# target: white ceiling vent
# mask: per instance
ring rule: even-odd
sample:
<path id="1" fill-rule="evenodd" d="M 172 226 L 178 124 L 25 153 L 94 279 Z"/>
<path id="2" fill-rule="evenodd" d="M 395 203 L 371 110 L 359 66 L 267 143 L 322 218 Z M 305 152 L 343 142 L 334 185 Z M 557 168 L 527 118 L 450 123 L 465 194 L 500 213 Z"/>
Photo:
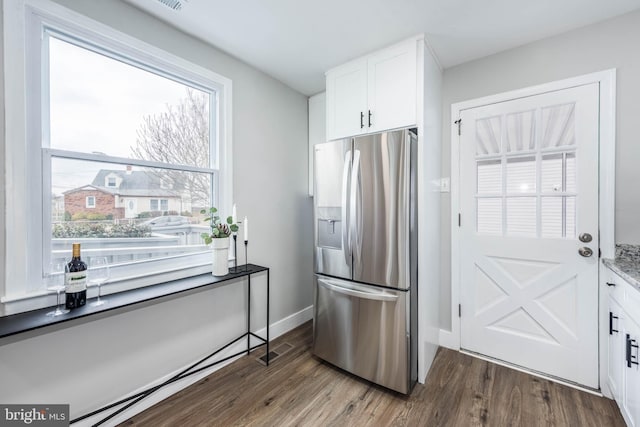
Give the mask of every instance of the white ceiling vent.
<path id="1" fill-rule="evenodd" d="M 183 5 L 181 1 L 177 0 L 157 0 L 157 1 L 174 10 L 177 11 L 181 10 Z"/>

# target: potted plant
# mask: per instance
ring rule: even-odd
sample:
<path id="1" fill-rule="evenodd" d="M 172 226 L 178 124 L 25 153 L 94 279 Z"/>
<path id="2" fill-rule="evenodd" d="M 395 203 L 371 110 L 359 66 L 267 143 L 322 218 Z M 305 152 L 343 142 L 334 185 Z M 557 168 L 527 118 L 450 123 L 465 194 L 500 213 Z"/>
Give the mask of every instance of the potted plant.
<path id="1" fill-rule="evenodd" d="M 199 212 L 208 216 L 204 220 L 209 222 L 210 229 L 210 233 L 201 233 L 201 236 L 207 245 L 211 245 L 212 249 L 212 274 L 215 276 L 223 276 L 228 274 L 228 258 L 229 236 L 238 231 L 238 226 L 234 222 L 234 218 L 231 216 L 227 217 L 226 222 L 222 222 L 221 217 L 217 214 L 218 210 L 214 207 L 207 209 L 203 209 Z"/>

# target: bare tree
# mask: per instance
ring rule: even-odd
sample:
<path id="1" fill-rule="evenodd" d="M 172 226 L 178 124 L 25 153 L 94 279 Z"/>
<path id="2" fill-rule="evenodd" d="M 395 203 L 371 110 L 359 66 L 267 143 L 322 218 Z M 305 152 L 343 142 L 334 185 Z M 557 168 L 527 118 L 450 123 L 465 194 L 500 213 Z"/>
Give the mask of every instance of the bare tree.
<path id="1" fill-rule="evenodd" d="M 144 117 L 144 121 L 137 132 L 137 138 L 136 147 L 132 148 L 133 155 L 139 158 L 158 162 L 181 165 L 208 167 L 210 150 L 209 135 L 209 96 L 205 93 L 188 88 L 185 96 L 178 105 L 167 105 L 165 112 Z M 206 174 L 153 169 L 153 173 L 162 180 L 164 185 L 177 192 L 190 194 L 192 206 L 203 207 L 210 205 L 210 176 Z"/>

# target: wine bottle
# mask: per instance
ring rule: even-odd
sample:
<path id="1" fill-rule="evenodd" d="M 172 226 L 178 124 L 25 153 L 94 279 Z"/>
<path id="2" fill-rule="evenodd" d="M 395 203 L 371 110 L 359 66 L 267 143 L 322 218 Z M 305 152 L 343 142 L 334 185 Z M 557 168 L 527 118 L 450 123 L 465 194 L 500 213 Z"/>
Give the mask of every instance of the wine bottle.
<path id="1" fill-rule="evenodd" d="M 66 265 L 65 272 L 65 305 L 67 309 L 77 308 L 86 304 L 87 274 L 87 264 L 81 260 L 80 253 L 80 243 L 73 243 L 72 248 L 72 260 Z"/>

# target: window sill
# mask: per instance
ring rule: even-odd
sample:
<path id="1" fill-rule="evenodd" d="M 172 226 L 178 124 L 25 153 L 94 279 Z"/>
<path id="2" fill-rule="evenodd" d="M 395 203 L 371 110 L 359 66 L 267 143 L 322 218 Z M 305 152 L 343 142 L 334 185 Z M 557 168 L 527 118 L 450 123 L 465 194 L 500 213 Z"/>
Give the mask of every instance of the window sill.
<path id="1" fill-rule="evenodd" d="M 248 270 L 217 277 L 207 273 L 194 276 L 118 293 L 110 294 L 106 297 L 107 303 L 97 307 L 89 306 L 95 299 L 89 299 L 85 306 L 75 309 L 66 314 L 54 317 L 45 314 L 55 309 L 55 306 L 7 316 L 0 318 L 0 339 L 21 333 L 97 314 L 162 298 L 187 292 L 196 289 L 202 290 L 213 287 L 217 284 L 261 272 L 268 271 L 268 268 L 252 264 L 248 264 Z"/>

